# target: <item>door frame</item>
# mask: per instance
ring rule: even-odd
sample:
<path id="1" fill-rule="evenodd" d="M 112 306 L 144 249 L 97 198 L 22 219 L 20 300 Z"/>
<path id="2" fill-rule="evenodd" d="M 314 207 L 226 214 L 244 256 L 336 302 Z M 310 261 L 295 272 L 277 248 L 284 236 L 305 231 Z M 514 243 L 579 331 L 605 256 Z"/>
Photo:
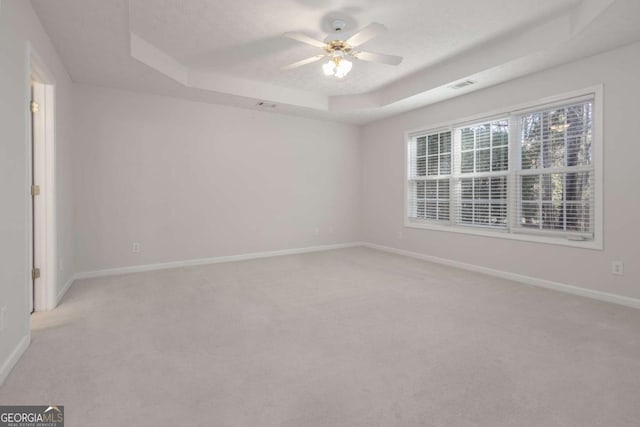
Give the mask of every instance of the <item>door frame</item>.
<path id="1" fill-rule="evenodd" d="M 29 218 L 28 231 L 29 286 L 33 288 L 33 311 L 44 311 L 53 309 L 57 304 L 56 285 L 57 245 L 55 205 L 55 82 L 51 73 L 40 56 L 30 43 L 27 43 L 26 96 L 28 148 L 27 164 L 28 187 L 26 192 Z M 32 150 L 32 140 L 31 88 L 32 80 L 37 87 L 34 91 L 35 101 L 39 103 L 39 132 L 33 134 L 35 150 Z M 31 195 L 32 176 L 39 176 L 42 181 L 37 183 L 41 189 L 34 216 L 34 201 Z M 40 268 L 40 278 L 33 281 L 30 273 L 34 267 Z M 34 154 L 39 159 L 36 172 L 31 168 Z M 34 227 L 39 230 L 38 238 L 34 240 Z M 34 254 L 39 261 L 37 266 L 33 266 Z M 27 288 L 27 299 L 32 292 Z M 31 307 L 32 301 L 28 301 L 27 307 Z"/>

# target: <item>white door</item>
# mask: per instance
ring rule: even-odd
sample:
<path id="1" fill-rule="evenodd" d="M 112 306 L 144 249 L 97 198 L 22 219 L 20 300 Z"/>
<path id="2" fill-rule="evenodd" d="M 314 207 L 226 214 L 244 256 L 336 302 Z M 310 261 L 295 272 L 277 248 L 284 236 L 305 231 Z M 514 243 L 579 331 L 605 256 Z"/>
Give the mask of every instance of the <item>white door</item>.
<path id="1" fill-rule="evenodd" d="M 43 245 L 44 228 L 45 224 L 42 209 L 42 195 L 44 188 L 45 121 L 43 109 L 44 105 L 45 87 L 42 83 L 32 81 L 31 88 L 31 151 L 31 185 L 32 207 L 32 278 L 29 292 L 31 313 L 35 310 L 35 298 L 41 280 L 40 276 L 45 253 Z"/>

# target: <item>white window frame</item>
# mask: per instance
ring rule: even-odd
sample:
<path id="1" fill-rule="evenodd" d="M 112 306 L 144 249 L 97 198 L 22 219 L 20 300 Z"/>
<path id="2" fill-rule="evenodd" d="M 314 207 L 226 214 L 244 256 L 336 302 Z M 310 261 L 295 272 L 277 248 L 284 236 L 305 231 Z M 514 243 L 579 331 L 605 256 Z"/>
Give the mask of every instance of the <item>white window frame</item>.
<path id="1" fill-rule="evenodd" d="M 425 229 L 453 233 L 458 233 L 488 237 L 597 250 L 604 250 L 603 234 L 604 214 L 603 182 L 604 164 L 603 160 L 604 144 L 603 84 L 564 93 L 509 107 L 442 123 L 436 123 L 405 131 L 404 136 L 404 218 L 404 226 L 408 228 Z M 512 166 L 520 164 L 520 152 L 518 143 L 513 143 L 511 138 L 517 138 L 519 126 L 515 117 L 526 113 L 588 99 L 593 101 L 593 153 L 594 193 L 593 220 L 593 240 L 573 240 L 571 234 L 563 232 L 556 236 L 551 233 L 525 233 L 521 230 L 497 229 L 468 225 L 446 224 L 425 220 L 409 218 L 409 196 L 410 147 L 412 139 L 415 135 L 456 128 L 464 125 L 493 120 L 500 117 L 508 117 L 510 121 L 509 164 L 509 188 L 515 188 L 517 177 Z M 516 215 L 518 211 L 518 197 L 513 197 L 508 202 L 508 217 Z"/>

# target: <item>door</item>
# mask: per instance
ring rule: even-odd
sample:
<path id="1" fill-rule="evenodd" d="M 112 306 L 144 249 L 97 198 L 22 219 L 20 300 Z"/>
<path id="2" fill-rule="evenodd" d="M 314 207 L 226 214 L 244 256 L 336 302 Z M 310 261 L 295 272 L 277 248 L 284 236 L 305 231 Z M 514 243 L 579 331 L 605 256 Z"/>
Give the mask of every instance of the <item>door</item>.
<path id="1" fill-rule="evenodd" d="M 42 102 L 44 98 L 44 85 L 33 80 L 31 83 L 31 100 L 30 104 L 31 120 L 31 184 L 30 188 L 32 200 L 32 234 L 31 248 L 32 262 L 31 280 L 29 292 L 30 300 L 30 310 L 32 314 L 35 310 L 36 305 L 35 300 L 40 278 L 40 268 L 42 264 L 44 254 L 42 242 L 43 236 L 42 207 L 41 196 L 43 179 L 44 157 L 44 139 L 45 126 L 43 114 L 41 110 Z"/>

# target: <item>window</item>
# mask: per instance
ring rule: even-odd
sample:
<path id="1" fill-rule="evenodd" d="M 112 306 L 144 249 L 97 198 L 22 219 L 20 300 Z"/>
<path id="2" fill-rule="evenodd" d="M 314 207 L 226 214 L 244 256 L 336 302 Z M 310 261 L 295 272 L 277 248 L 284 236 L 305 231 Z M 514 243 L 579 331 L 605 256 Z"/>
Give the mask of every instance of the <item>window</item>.
<path id="1" fill-rule="evenodd" d="M 460 140 L 460 167 L 458 171 L 460 200 L 458 207 L 457 223 L 483 226 L 504 228 L 507 224 L 507 184 L 509 143 L 508 120 L 504 119 L 456 129 L 456 140 Z"/>
<path id="2" fill-rule="evenodd" d="M 593 232 L 592 222 L 593 200 L 592 130 L 593 124 L 593 102 L 586 102 L 528 114 L 521 117 L 521 168 L 519 183 L 520 223 L 523 228 L 542 230 L 553 230 L 576 232 L 590 238 Z"/>
<path id="3" fill-rule="evenodd" d="M 442 221 L 450 221 L 450 195 L 451 155 L 451 131 L 437 132 L 417 137 L 413 146 L 415 162 L 412 162 L 411 182 L 412 214 L 414 218 L 418 218 Z"/>
<path id="4" fill-rule="evenodd" d="M 527 240 L 591 247 L 601 231 L 596 200 L 596 165 L 601 165 L 601 159 L 594 161 L 601 150 L 594 130 L 597 126 L 596 94 L 592 93 L 521 108 L 514 112 L 492 115 L 488 118 L 453 124 L 410 134 L 408 140 L 408 175 L 406 200 L 407 226 L 499 236 Z"/>

